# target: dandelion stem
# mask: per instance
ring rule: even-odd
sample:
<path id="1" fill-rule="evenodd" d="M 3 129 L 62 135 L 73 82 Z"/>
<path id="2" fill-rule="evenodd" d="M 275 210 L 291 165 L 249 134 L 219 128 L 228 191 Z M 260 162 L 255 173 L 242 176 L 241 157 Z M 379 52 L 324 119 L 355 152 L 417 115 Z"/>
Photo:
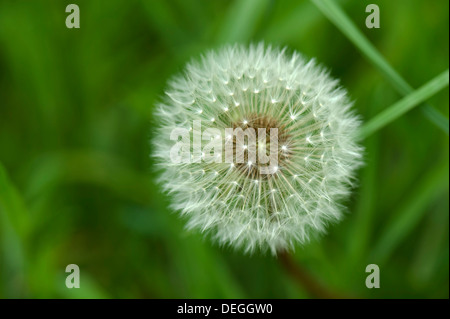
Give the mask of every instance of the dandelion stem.
<path id="1" fill-rule="evenodd" d="M 279 259 L 281 264 L 292 278 L 304 289 L 312 296 L 321 299 L 341 299 L 345 297 L 339 295 L 334 292 L 330 291 L 320 283 L 305 270 L 300 264 L 296 262 L 288 252 L 284 251 L 279 253 Z"/>

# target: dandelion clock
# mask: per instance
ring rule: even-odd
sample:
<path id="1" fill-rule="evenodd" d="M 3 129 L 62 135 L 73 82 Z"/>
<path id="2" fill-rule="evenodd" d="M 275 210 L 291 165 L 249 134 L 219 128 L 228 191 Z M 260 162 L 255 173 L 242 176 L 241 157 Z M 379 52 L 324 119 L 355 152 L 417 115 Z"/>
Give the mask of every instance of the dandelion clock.
<path id="1" fill-rule="evenodd" d="M 360 166 L 362 149 L 356 142 L 356 134 L 359 124 L 346 93 L 328 73 L 313 60 L 307 60 L 298 53 L 292 53 L 259 44 L 250 46 L 236 45 L 223 47 L 187 64 L 182 74 L 171 79 L 154 117 L 159 125 L 153 143 L 154 155 L 161 170 L 159 182 L 171 197 L 172 208 L 186 217 L 187 227 L 208 234 L 216 241 L 248 252 L 269 250 L 275 253 L 306 243 L 312 235 L 323 233 L 329 223 L 338 221 L 342 215 L 341 201 L 348 196 L 353 182 L 355 170 Z"/>

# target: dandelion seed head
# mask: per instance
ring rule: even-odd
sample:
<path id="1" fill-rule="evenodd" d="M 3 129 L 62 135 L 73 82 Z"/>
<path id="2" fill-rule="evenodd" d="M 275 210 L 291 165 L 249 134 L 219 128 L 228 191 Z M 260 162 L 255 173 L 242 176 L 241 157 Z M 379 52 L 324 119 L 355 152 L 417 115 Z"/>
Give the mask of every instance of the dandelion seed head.
<path id="1" fill-rule="evenodd" d="M 355 170 L 362 164 L 362 149 L 356 142 L 356 133 L 359 126 L 358 118 L 351 109 L 352 104 L 347 97 L 346 91 L 321 67 L 312 60 L 307 60 L 297 53 L 290 55 L 284 50 L 259 44 L 247 47 L 242 45 L 230 45 L 203 55 L 199 61 L 195 60 L 187 64 L 184 73 L 175 77 L 169 82 L 166 94 L 159 104 L 155 115 L 160 125 L 153 140 L 154 150 L 153 154 L 161 168 L 159 183 L 172 196 L 172 208 L 181 212 L 187 218 L 187 227 L 209 234 L 215 241 L 249 252 L 260 250 L 274 253 L 307 243 L 312 235 L 323 233 L 329 223 L 338 221 L 342 215 L 340 202 L 347 197 L 353 184 Z M 227 128 L 239 127 L 244 128 L 278 128 L 279 150 L 278 164 L 270 175 L 262 175 L 257 172 L 262 164 L 249 159 L 253 145 L 244 144 L 246 158 L 245 163 L 205 162 L 173 164 L 168 154 L 175 143 L 170 138 L 170 131 L 177 127 L 185 127 L 200 119 L 203 129 L 216 128 L 223 132 Z M 268 141 L 255 149 L 270 150 Z M 223 134 L 225 142 L 233 140 L 233 136 Z"/>

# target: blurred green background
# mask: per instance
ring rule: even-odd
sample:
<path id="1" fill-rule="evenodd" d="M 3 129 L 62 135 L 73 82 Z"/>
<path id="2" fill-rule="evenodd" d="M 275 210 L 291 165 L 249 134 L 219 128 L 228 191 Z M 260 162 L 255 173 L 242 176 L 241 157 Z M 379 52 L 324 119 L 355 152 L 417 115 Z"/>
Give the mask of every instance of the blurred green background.
<path id="1" fill-rule="evenodd" d="M 387 80 L 329 20 L 309 1 L 286 0 L 202 1 L 173 0 L 169 1 L 63 0 L 16 1 L 0 0 L 0 298 L 312 298 L 306 287 L 296 284 L 274 256 L 257 254 L 250 256 L 214 245 L 200 234 L 184 231 L 184 221 L 166 207 L 170 200 L 154 182 L 155 174 L 151 158 L 152 113 L 156 99 L 163 94 L 166 81 L 192 57 L 226 42 L 264 41 L 297 50 L 327 66 L 348 90 L 358 112 L 366 121 L 401 98 Z M 366 151 L 366 166 L 359 171 L 359 184 L 346 205 L 349 211 L 342 222 L 329 228 L 328 234 L 295 251 L 293 258 L 324 286 L 340 294 L 366 298 L 449 298 L 449 158 L 448 135 L 426 119 L 418 107 L 363 141 Z M 340 6 L 390 63 L 416 89 L 448 68 L 449 2 L 445 0 L 383 1 L 338 1 Z M 67 289 L 65 267 L 73 263 L 79 265 L 81 272 L 81 289 Z M 365 8 L 371 2 L 380 6 L 381 29 L 367 29 Z M 81 29 L 66 29 L 66 7 L 71 2 L 80 6 Z M 367 289 L 365 267 L 372 262 L 380 266 L 380 289 Z M 448 118 L 449 92 L 446 88 L 428 101 Z"/>

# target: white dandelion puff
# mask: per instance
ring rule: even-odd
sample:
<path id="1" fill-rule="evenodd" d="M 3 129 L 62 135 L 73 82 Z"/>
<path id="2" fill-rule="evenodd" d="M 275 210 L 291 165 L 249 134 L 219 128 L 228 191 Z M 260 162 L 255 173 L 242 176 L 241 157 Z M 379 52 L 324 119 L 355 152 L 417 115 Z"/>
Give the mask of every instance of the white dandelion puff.
<path id="1" fill-rule="evenodd" d="M 248 47 L 241 45 L 227 46 L 217 51 L 212 51 L 203 56 L 200 61 L 192 61 L 187 65 L 184 73 L 172 79 L 154 117 L 160 123 L 153 141 L 155 156 L 161 169 L 160 183 L 172 198 L 172 208 L 187 217 L 187 227 L 207 233 L 216 241 L 250 252 L 259 249 L 274 252 L 293 248 L 297 244 L 306 244 L 312 234 L 324 232 L 328 223 L 338 221 L 342 215 L 340 202 L 348 196 L 354 179 L 354 172 L 362 163 L 362 148 L 355 142 L 359 121 L 353 112 L 346 91 L 338 86 L 338 82 L 312 60 L 307 61 L 298 53 L 289 56 L 285 51 L 259 44 Z M 228 163 L 216 155 L 213 160 L 207 161 L 211 149 L 202 148 L 198 160 L 175 163 L 170 160 L 170 154 L 176 141 L 170 138 L 172 129 L 187 127 L 190 140 L 193 140 L 192 125 L 195 131 L 195 121 L 201 121 L 201 130 L 218 129 L 222 134 L 226 128 L 260 129 L 278 128 L 277 149 L 276 164 L 269 174 L 262 174 L 259 151 L 271 149 L 271 139 L 259 140 L 255 143 L 248 142 L 233 151 L 244 153 L 244 161 Z M 222 143 L 222 147 L 236 142 L 233 136 L 224 134 L 222 139 L 210 139 L 201 143 Z M 196 143 L 190 143 L 184 151 L 190 154 L 187 159 L 196 158 Z"/>

